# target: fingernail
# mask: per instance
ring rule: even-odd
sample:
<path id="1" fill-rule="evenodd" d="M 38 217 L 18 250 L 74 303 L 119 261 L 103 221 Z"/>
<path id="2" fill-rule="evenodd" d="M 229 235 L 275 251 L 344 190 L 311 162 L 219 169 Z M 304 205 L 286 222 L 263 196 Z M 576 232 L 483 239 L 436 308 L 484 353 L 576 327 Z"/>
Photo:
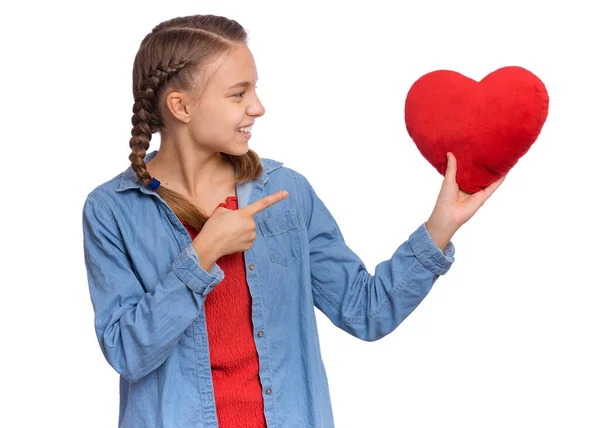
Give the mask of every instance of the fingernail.
<path id="1" fill-rule="evenodd" d="M 283 191 L 282 194 L 285 198 L 286 197 L 288 196 L 288 192 L 287 191 Z"/>

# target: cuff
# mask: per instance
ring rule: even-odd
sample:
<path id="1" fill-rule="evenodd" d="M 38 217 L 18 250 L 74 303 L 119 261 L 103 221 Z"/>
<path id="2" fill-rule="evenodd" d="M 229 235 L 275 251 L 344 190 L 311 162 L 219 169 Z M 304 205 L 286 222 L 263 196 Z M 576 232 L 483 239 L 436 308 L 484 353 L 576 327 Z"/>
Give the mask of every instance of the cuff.
<path id="1" fill-rule="evenodd" d="M 455 246 L 450 241 L 442 253 L 441 250 L 433 240 L 423 223 L 417 230 L 410 235 L 409 240 L 410 245 L 417 259 L 428 269 L 433 273 L 437 275 L 443 275 L 448 271 L 454 261 Z"/>
<path id="2" fill-rule="evenodd" d="M 212 289 L 224 279 L 224 273 L 216 262 L 209 273 L 200 267 L 198 258 L 191 244 L 189 244 L 184 251 L 183 250 L 174 262 L 172 268 L 177 277 L 196 293 L 204 295 L 208 294 Z"/>

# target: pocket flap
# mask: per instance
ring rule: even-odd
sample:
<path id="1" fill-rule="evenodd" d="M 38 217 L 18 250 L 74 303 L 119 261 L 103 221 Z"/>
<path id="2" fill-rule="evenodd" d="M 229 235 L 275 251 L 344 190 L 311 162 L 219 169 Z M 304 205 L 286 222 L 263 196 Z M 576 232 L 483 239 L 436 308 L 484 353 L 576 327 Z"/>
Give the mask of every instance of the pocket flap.
<path id="1" fill-rule="evenodd" d="M 297 214 L 295 210 L 291 210 L 284 213 L 275 217 L 267 218 L 259 222 L 261 230 L 265 237 L 277 235 L 285 232 L 291 229 L 298 229 L 298 221 Z"/>

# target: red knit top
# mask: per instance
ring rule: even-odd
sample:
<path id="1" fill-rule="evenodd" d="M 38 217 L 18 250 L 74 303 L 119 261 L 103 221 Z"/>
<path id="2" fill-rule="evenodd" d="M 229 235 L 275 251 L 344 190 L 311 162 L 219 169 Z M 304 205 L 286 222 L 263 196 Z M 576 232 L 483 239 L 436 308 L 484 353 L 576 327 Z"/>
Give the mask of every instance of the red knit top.
<path id="1" fill-rule="evenodd" d="M 263 404 L 262 389 L 259 377 L 259 363 L 255 345 L 251 313 L 251 297 L 246 280 L 245 261 L 243 251 L 218 258 L 217 263 L 224 273 L 224 279 L 208 293 L 205 303 L 205 307 L 212 376 L 219 428 L 255 428 L 266 427 Z M 233 210 L 238 210 L 237 197 L 229 196 L 224 203 L 218 205 Z M 198 233 L 187 223 L 183 223 L 193 240 Z"/>

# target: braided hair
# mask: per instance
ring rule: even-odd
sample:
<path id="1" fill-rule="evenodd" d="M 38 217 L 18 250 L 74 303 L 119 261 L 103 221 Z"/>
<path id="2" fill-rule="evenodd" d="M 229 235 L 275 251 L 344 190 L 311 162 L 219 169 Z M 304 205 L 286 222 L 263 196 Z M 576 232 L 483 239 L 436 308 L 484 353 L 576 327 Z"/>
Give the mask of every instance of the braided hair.
<path id="1" fill-rule="evenodd" d="M 156 191 L 180 219 L 199 231 L 208 217 L 182 195 L 163 186 L 156 187 L 153 179 L 147 171 L 145 159 L 153 133 L 161 130 L 164 126 L 160 104 L 161 96 L 167 88 L 189 89 L 194 87 L 194 80 L 199 66 L 216 55 L 230 49 L 234 42 L 246 42 L 247 34 L 241 25 L 235 21 L 224 17 L 212 15 L 196 15 L 176 18 L 160 23 L 143 40 L 134 60 L 133 75 L 133 92 L 134 98 L 131 136 L 129 144 L 132 151 L 129 157 L 131 167 L 142 184 Z M 259 156 L 250 149 L 245 155 L 235 156 L 223 153 L 224 157 L 236 167 L 238 183 L 258 178 L 263 172 Z"/>

